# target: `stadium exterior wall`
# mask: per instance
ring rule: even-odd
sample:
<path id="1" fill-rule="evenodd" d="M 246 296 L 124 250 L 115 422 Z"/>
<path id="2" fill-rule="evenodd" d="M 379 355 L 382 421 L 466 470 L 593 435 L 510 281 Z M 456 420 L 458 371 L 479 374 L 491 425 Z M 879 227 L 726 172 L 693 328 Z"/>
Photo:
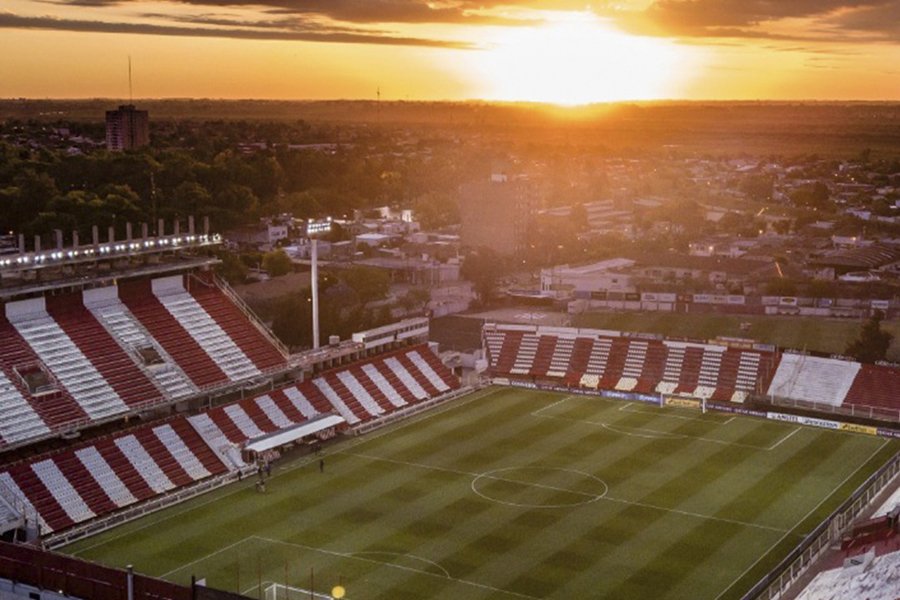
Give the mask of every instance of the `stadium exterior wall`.
<path id="1" fill-rule="evenodd" d="M 142 575 L 95 564 L 72 557 L 44 551 L 33 547 L 0 542 L 0 577 L 14 584 L 8 591 L 23 584 L 41 590 L 52 590 L 59 596 L 80 598 L 88 600 L 192 600 L 193 593 L 191 588 Z"/>

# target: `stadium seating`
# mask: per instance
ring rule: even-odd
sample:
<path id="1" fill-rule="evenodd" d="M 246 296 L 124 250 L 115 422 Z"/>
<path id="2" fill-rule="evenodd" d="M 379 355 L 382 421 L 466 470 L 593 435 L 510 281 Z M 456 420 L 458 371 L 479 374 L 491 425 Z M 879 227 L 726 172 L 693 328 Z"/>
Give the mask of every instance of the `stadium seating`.
<path id="1" fill-rule="evenodd" d="M 201 347 L 232 382 L 257 376 L 262 373 L 228 334 L 185 289 L 182 276 L 153 279 L 151 283 L 152 292 L 163 306 L 182 326 L 185 330 Z"/>
<path id="2" fill-rule="evenodd" d="M 685 348 L 681 371 L 676 393 L 690 394 L 699 386 L 700 369 L 704 352 L 703 347 L 695 344 L 688 344 Z"/>
<path id="3" fill-rule="evenodd" d="M 147 374 L 93 315 L 83 304 L 81 292 L 46 298 L 47 310 L 63 332 L 73 341 L 78 348 L 125 403 L 132 407 L 158 403 L 163 400 L 164 396 Z"/>
<path id="4" fill-rule="evenodd" d="M 104 420 L 155 405 L 169 403 L 198 393 L 210 387 L 255 377 L 266 371 L 287 366 L 287 359 L 270 339 L 230 299 L 211 278 L 191 277 L 192 293 L 185 288 L 183 276 L 127 280 L 118 285 L 6 302 L 0 315 L 0 401 L 0 447 L 24 443 L 35 438 L 90 425 L 92 421 Z"/>
<path id="5" fill-rule="evenodd" d="M 722 358 L 725 348 L 720 346 L 708 346 L 704 348 L 697 377 L 698 384 L 691 395 L 701 398 L 710 398 L 713 394 L 718 386 Z"/>
<path id="6" fill-rule="evenodd" d="M 6 304 L 6 317 L 41 362 L 78 403 L 87 416 L 94 420 L 101 419 L 127 411 L 127 406 L 122 398 L 67 333 L 47 311 L 44 296 Z M 113 346 L 107 350 L 111 353 L 122 350 L 110 340 L 103 340 Z M 140 374 L 132 365 L 132 370 Z"/>
<path id="7" fill-rule="evenodd" d="M 324 413 L 338 413 L 352 426 L 370 421 L 398 409 L 459 387 L 458 381 L 427 346 L 415 346 L 326 372 L 306 381 L 222 407 L 217 407 L 186 419 L 224 461 L 238 462 L 234 449 L 250 440 L 306 421 Z M 433 393 L 426 392 L 419 381 L 427 383 Z"/>
<path id="8" fill-rule="evenodd" d="M 533 363 L 529 374 L 536 376 L 545 376 L 550 367 L 550 364 L 558 341 L 558 337 L 553 335 L 540 335 L 538 345 Z"/>
<path id="9" fill-rule="evenodd" d="M 151 291 L 151 284 L 149 280 L 124 281 L 118 288 L 120 298 L 141 325 L 164 349 L 198 388 L 220 385 L 229 382 L 229 378 L 200 345 L 187 331 L 177 318 L 171 314 Z"/>
<path id="10" fill-rule="evenodd" d="M 530 373 L 537 353 L 539 342 L 539 337 L 535 335 L 526 333 L 522 337 L 520 341 L 513 365 L 509 372 L 516 374 L 521 374 L 525 375 Z"/>
<path id="11" fill-rule="evenodd" d="M 581 377 L 586 371 L 593 352 L 594 340 L 584 337 L 576 337 L 572 347 L 569 365 L 564 380 L 564 382 L 570 385 L 578 385 Z"/>
<path id="12" fill-rule="evenodd" d="M 662 340 L 649 336 L 626 335 L 611 331 L 488 324 L 483 331 L 491 373 L 500 376 L 559 379 L 566 385 L 649 394 L 678 394 L 727 401 L 742 401 L 750 394 L 766 388 L 778 358 L 770 351 L 732 347 L 701 342 Z"/>
<path id="13" fill-rule="evenodd" d="M 782 356 L 768 389 L 768 395 L 838 406 L 842 404 L 853 384 L 861 365 L 856 362 L 786 353 Z"/>
<path id="14" fill-rule="evenodd" d="M 176 417 L 161 423 L 144 425 L 112 436 L 79 444 L 73 447 L 11 466 L 0 475 L 0 480 L 21 502 L 34 507 L 40 515 L 46 532 L 59 530 L 147 499 L 173 489 L 228 470 L 223 462 L 215 459 L 208 447 L 192 428 L 186 425 L 184 417 Z"/>
<path id="15" fill-rule="evenodd" d="M 352 394 L 336 381 L 334 374 L 329 374 L 322 377 L 318 377 L 312 380 L 312 382 L 326 398 L 337 412 L 343 417 L 346 422 L 352 426 L 357 424 L 364 420 L 366 416 L 365 412 L 356 400 L 352 398 Z"/>
<path id="16" fill-rule="evenodd" d="M 381 393 L 387 401 L 396 408 L 400 408 L 407 405 L 407 401 L 394 385 L 393 387 L 377 367 L 369 363 L 355 368 L 363 372 Z"/>
<path id="17" fill-rule="evenodd" d="M 398 358 L 392 356 L 384 360 L 384 365 L 390 370 L 400 383 L 402 387 L 406 388 L 408 394 L 412 396 L 413 401 L 420 401 L 428 397 L 427 393 L 419 383 L 397 359 Z M 410 396 L 407 396 L 408 401 Z"/>
<path id="18" fill-rule="evenodd" d="M 484 343 L 487 356 L 491 364 L 497 364 L 502 350 L 502 347 L 506 337 L 504 332 L 494 331 L 484 331 Z"/>
<path id="19" fill-rule="evenodd" d="M 567 336 L 561 336 L 556 339 L 548 368 L 545 374 L 551 377 L 564 378 L 569 370 L 569 366 L 572 360 L 572 354 L 575 346 L 576 338 Z"/>
<path id="20" fill-rule="evenodd" d="M 665 341 L 664 343 L 667 349 L 665 362 L 660 382 L 656 386 L 655 391 L 661 393 L 670 394 L 676 390 L 679 384 L 683 367 L 686 349 L 683 343 Z"/>
<path id="21" fill-rule="evenodd" d="M 502 345 L 495 362 L 497 371 L 503 373 L 511 373 L 513 367 L 517 359 L 519 349 L 524 333 L 521 331 L 507 331 L 503 337 Z"/>
<path id="22" fill-rule="evenodd" d="M 602 376 L 605 372 L 609 357 L 612 345 L 612 340 L 608 338 L 594 339 L 583 373 L 591 375 Z"/>
<path id="23" fill-rule="evenodd" d="M 900 371 L 894 368 L 872 365 L 862 365 L 845 397 L 844 404 L 859 405 L 900 410 Z"/>
<path id="24" fill-rule="evenodd" d="M 861 563 L 827 570 L 820 573 L 796 596 L 797 600 L 844 600 L 848 599 L 873 600 L 896 600 L 900 595 L 900 552 L 893 552 L 877 556 L 870 556 L 862 559 Z"/>
<path id="25" fill-rule="evenodd" d="M 649 340 L 644 358 L 644 362 L 634 391 L 651 394 L 656 392 L 656 387 L 664 375 L 668 356 L 668 349 L 661 341 L 655 340 Z"/>
<path id="26" fill-rule="evenodd" d="M 49 433 L 50 429 L 23 394 L 13 383 L 1 369 L 0 372 L 0 440 L 6 443 L 15 443 L 20 441 L 34 438 Z"/>
<path id="27" fill-rule="evenodd" d="M 118 289 L 114 286 L 83 291 L 83 304 L 122 346 L 140 357 L 146 364 L 145 371 L 168 398 L 177 399 L 196 393 L 197 389 L 175 362 L 149 334 L 118 297 Z"/>
<path id="28" fill-rule="evenodd" d="M 412 362 L 416 369 L 425 376 L 428 381 L 433 387 L 437 393 L 448 392 L 451 388 L 450 384 L 438 373 L 432 365 L 437 358 L 433 353 L 428 353 L 432 358 L 432 364 L 415 349 L 406 354 L 406 355 Z"/>
<path id="29" fill-rule="evenodd" d="M 260 371 L 286 366 L 286 358 L 271 341 L 222 291 L 210 276 L 191 276 L 188 280 L 191 295 L 205 312 L 218 324 Z"/>
<path id="30" fill-rule="evenodd" d="M 614 389 L 623 376 L 623 372 L 625 368 L 625 362 L 628 357 L 628 352 L 631 342 L 628 338 L 614 337 L 611 342 L 600 381 L 600 387 L 604 389 Z"/>

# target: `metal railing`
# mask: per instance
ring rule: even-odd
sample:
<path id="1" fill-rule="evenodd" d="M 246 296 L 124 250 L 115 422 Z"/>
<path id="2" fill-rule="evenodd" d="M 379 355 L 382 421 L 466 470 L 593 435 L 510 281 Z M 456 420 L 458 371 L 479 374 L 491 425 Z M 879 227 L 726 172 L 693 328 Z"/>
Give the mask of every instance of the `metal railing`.
<path id="1" fill-rule="evenodd" d="M 900 422 L 900 407 L 896 408 L 883 407 L 855 404 L 843 404 L 837 406 L 825 403 L 770 395 L 761 395 L 757 398 L 774 405 L 815 411 L 819 413 L 855 417 L 889 422 L 893 424 Z"/>
<path id="2" fill-rule="evenodd" d="M 839 540 L 841 536 L 870 504 L 900 473 L 900 451 L 853 492 L 853 494 L 802 540 L 798 546 L 761 580 L 743 596 L 741 600 L 774 600 L 781 597 L 835 541 Z"/>
<path id="3" fill-rule="evenodd" d="M 173 491 L 129 508 L 89 522 L 56 534 L 48 535 L 43 541 L 45 547 L 51 549 L 63 546 L 84 538 L 107 530 L 117 526 L 190 499 L 226 485 L 231 482 L 239 480 L 238 471 L 230 471 L 224 474 L 203 480 L 193 485 Z"/>
<path id="4" fill-rule="evenodd" d="M 223 278 L 215 276 L 212 285 L 218 287 L 247 318 L 254 326 L 272 345 L 276 347 L 286 360 L 290 353 L 286 345 L 282 342 L 267 328 L 262 323 L 262 321 L 243 299 L 239 296 Z M 208 285 L 199 278 L 192 274 L 192 277 L 203 284 Z"/>
<path id="5" fill-rule="evenodd" d="M 468 387 L 463 387 L 446 393 L 442 395 L 404 408 L 387 414 L 384 416 L 374 420 L 368 421 L 352 429 L 353 435 L 362 435 L 402 420 L 414 415 L 428 410 L 434 407 L 473 392 L 476 388 Z"/>

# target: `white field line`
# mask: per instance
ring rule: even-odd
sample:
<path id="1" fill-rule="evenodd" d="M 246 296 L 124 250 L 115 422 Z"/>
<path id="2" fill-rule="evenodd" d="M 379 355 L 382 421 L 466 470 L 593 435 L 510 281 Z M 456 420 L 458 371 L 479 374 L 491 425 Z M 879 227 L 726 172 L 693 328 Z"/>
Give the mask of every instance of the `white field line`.
<path id="1" fill-rule="evenodd" d="M 602 495 L 592 494 L 548 485 L 526 482 L 497 476 L 489 474 L 475 473 L 424 464 L 398 460 L 370 455 L 353 453 L 346 453 L 351 456 L 428 470 L 443 472 L 462 476 L 477 477 L 542 489 L 565 492 L 577 495 L 624 504 L 628 504 L 644 508 L 688 516 L 700 519 L 722 522 L 783 533 L 787 530 L 770 526 L 691 512 L 650 504 Z"/>
<path id="2" fill-rule="evenodd" d="M 206 560 L 221 553 L 229 550 L 253 538 L 255 536 L 249 536 L 244 538 L 201 557 L 187 563 L 185 563 L 178 567 L 160 575 L 159 578 L 163 579 L 172 574 L 180 571 L 188 567 Z"/>
<path id="3" fill-rule="evenodd" d="M 782 528 L 753 523 L 721 517 L 719 517 L 677 509 L 670 508 L 634 501 L 616 498 L 608 496 L 604 496 L 600 499 L 634 506 L 692 517 L 700 519 L 733 524 L 751 528 L 784 533 L 788 531 Z"/>
<path id="4" fill-rule="evenodd" d="M 561 403 L 578 397 L 569 395 L 558 401 L 530 414 L 537 417 L 578 422 L 599 426 L 622 435 L 646 439 L 689 439 L 722 445 L 746 448 L 763 451 L 772 451 L 803 427 L 798 426 L 773 444 L 768 446 L 763 446 L 734 442 L 701 436 L 677 433 L 651 428 L 629 426 L 606 422 L 555 415 L 545 415 L 540 413 Z M 629 402 L 616 409 L 619 411 L 646 414 L 654 414 L 650 411 L 627 410 L 633 403 Z M 658 417 L 702 421 L 707 420 L 676 415 L 659 414 Z M 737 417 L 733 416 L 724 422 L 715 422 L 720 425 L 725 425 L 732 422 Z M 612 403 L 616 400 L 608 400 Z"/>
<path id="5" fill-rule="evenodd" d="M 466 580 L 434 573 L 424 570 L 368 558 L 351 553 L 343 553 L 293 542 L 289 542 L 257 536 L 251 536 L 256 539 L 273 544 L 279 544 L 322 553 L 341 558 L 360 561 L 423 575 L 444 579 L 490 591 L 531 600 L 538 600 L 536 597 L 495 587 L 489 585 Z"/>
<path id="6" fill-rule="evenodd" d="M 549 410 L 560 404 L 564 403 L 571 399 L 576 397 L 569 395 L 565 396 L 559 400 L 530 413 L 533 416 L 543 416 L 540 414 L 544 411 Z"/>
<path id="7" fill-rule="evenodd" d="M 299 588 L 292 588 L 298 596 L 306 598 L 311 597 L 316 598 L 320 598 L 324 600 L 333 600 L 333 596 L 327 593 L 321 592 L 316 592 Z M 263 581 L 241 591 L 238 593 L 247 598 L 252 598 L 249 594 L 254 590 L 258 590 L 261 586 L 265 591 L 272 585 L 284 585 L 280 583 L 267 580 L 263 580 Z"/>
<path id="8" fill-rule="evenodd" d="M 145 524 L 137 527 L 129 528 L 123 532 L 82 548 L 71 554 L 75 556 L 80 554 L 143 530 L 216 502 L 240 492 L 253 485 L 253 478 L 246 478 L 243 485 L 237 481 L 212 491 L 205 495 L 214 494 L 216 495 L 200 502 L 190 502 L 179 509 L 175 509 L 176 505 L 171 508 L 171 512 L 167 510 L 165 516 L 148 516 L 149 521 Z M 341 444 L 342 447 L 352 448 L 382 436 L 390 432 L 399 430 L 457 407 L 466 405 L 472 402 L 486 397 L 499 391 L 499 389 L 488 389 L 474 392 L 462 402 L 453 401 L 404 420 L 397 422 L 396 426 L 386 428 Z M 315 456 L 305 456 L 280 465 L 270 478 L 276 477 L 306 466 L 319 458 Z M 223 490 L 229 490 L 223 493 L 218 493 Z"/>
<path id="9" fill-rule="evenodd" d="M 650 428 L 634 427 L 598 421 L 559 416 L 538 415 L 542 418 L 565 420 L 599 426 L 622 435 L 648 439 L 664 439 L 668 440 L 681 439 L 689 439 L 722 445 L 746 448 L 762 451 L 768 451 L 771 447 L 733 442 L 700 436 L 694 436 Z"/>
<path id="10" fill-rule="evenodd" d="M 617 411 L 635 414 L 644 414 L 656 416 L 662 418 L 704 422 L 720 425 L 725 425 L 731 422 L 736 418 L 733 415 L 724 421 L 720 421 L 714 418 L 706 417 L 702 417 L 688 416 L 676 414 L 671 414 L 665 411 L 661 411 L 659 407 L 654 405 L 646 405 L 650 410 L 644 410 L 637 408 L 631 408 L 634 406 L 644 406 L 644 404 L 636 405 L 632 402 L 628 402 L 617 409 Z"/>
<path id="11" fill-rule="evenodd" d="M 602 498 L 603 495 L 585 492 L 543 484 L 522 481 L 493 475 L 489 472 L 483 473 L 476 473 L 435 466 L 392 459 L 366 454 L 343 452 L 342 454 L 375 461 L 384 462 L 428 470 L 443 472 L 455 475 L 492 480 L 501 482 L 518 484 L 523 486 L 560 492 L 564 492 L 593 499 Z M 585 474 L 589 477 L 595 477 L 589 474 Z M 535 464 L 528 467 L 535 468 Z"/>
<path id="12" fill-rule="evenodd" d="M 769 447 L 767 450 L 773 450 L 795 434 L 802 429 L 799 425 L 795 429 Z"/>
<path id="13" fill-rule="evenodd" d="M 872 452 L 868 458 L 864 461 L 827 495 L 803 517 L 800 520 L 791 530 L 789 530 L 780 538 L 764 553 L 728 585 L 714 600 L 718 600 L 762 560 L 789 535 L 792 530 L 798 527 L 815 512 L 839 489 L 844 485 L 877 454 L 882 450 L 885 445 L 889 443 L 889 439 L 884 439 L 881 445 Z"/>

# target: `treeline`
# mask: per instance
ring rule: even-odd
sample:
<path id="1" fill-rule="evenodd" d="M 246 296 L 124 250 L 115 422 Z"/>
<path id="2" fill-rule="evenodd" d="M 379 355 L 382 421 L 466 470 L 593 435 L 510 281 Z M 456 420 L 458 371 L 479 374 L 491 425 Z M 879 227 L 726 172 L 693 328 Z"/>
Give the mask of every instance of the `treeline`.
<path id="1" fill-rule="evenodd" d="M 210 122 L 206 123 L 159 123 L 151 133 L 152 146 L 135 152 L 115 153 L 99 150 L 79 153 L 20 143 L 24 136 L 40 140 L 38 123 L 30 133 L 27 124 L 4 124 L 0 132 L 17 129 L 16 143 L 0 140 L 0 231 L 47 235 L 60 228 L 67 236 L 74 230 L 88 236 L 92 225 L 124 231 L 124 224 L 209 216 L 214 230 L 222 231 L 255 221 L 258 217 L 287 212 L 299 218 L 349 215 L 353 210 L 385 205 L 400 205 L 416 208 L 430 228 L 455 221 L 455 192 L 473 158 L 464 158 L 456 147 L 432 143 L 426 152 L 414 146 L 398 153 L 394 136 L 387 132 L 336 131 L 330 128 L 316 129 L 302 122 L 292 126 L 282 123 Z M 301 146 L 338 139 L 324 151 Z"/>

